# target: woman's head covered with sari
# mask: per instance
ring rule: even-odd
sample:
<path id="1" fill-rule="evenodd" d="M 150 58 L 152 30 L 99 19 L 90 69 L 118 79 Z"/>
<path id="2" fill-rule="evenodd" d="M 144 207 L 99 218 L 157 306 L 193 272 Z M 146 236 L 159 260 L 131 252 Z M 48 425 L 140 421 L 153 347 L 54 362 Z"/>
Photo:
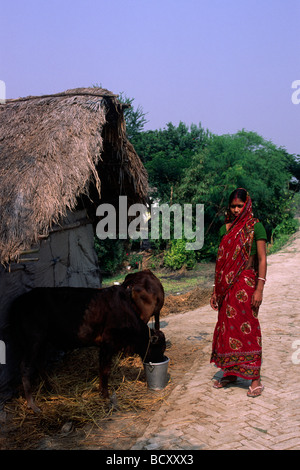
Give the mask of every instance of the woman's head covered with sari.
<path id="1" fill-rule="evenodd" d="M 254 225 L 258 220 L 253 217 L 252 208 L 252 202 L 250 196 L 246 190 L 241 187 L 232 192 L 229 198 L 229 205 L 225 222 L 231 224 L 227 232 L 222 239 L 218 251 L 216 266 L 216 277 L 215 281 L 216 287 L 216 292 L 219 304 L 221 304 L 228 290 L 234 283 L 246 265 L 250 255 L 254 234 Z M 236 200 L 242 201 L 243 205 L 238 215 L 234 216 L 230 208 Z"/>
<path id="2" fill-rule="evenodd" d="M 244 206 L 247 202 L 250 206 L 250 211 L 252 211 L 252 202 L 249 194 L 246 190 L 242 188 L 239 188 L 235 190 L 230 194 L 228 204 L 228 208 L 226 212 L 225 223 L 230 223 L 234 221 L 234 217 L 230 209 L 231 204 L 238 200 L 242 201 L 244 204 Z M 244 211 L 245 207 L 243 207 Z"/>

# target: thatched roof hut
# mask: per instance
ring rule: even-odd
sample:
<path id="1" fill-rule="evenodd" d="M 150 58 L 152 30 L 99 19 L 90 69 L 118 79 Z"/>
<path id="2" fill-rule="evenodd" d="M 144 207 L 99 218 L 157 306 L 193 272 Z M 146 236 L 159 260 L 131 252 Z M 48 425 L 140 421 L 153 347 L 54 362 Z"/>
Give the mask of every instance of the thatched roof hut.
<path id="1" fill-rule="evenodd" d="M 62 286 L 101 287 L 101 277 L 94 244 L 96 222 L 96 209 L 100 203 L 112 203 L 118 208 L 119 196 L 126 194 L 128 205 L 147 202 L 147 174 L 132 145 L 127 139 L 122 105 L 114 94 L 101 88 L 79 88 L 57 94 L 8 100 L 0 106 L 0 341 L 2 346 L 4 339 L 7 349 L 7 363 L 3 366 L 0 359 L 0 406 L 11 393 L 11 380 L 14 374 L 14 361 L 6 327 L 9 323 L 9 307 L 12 300 L 23 292 L 39 286 L 56 287 Z"/>
<path id="2" fill-rule="evenodd" d="M 100 203 L 112 203 L 118 209 L 119 196 L 126 194 L 128 205 L 147 202 L 148 189 L 147 173 L 127 137 L 122 105 L 114 94 L 102 88 L 80 88 L 52 95 L 12 99 L 0 105 L 0 339 L 2 346 L 4 338 L 7 348 L 7 364 L 2 366 L 0 357 L 0 409 L 2 400 L 12 391 L 8 388 L 14 371 L 13 358 L 5 330 L 9 322 L 8 312 L 11 301 L 23 292 L 38 286 L 64 286 L 101 287 L 101 277 L 94 245 L 95 228 L 97 223 L 96 210 Z"/>
<path id="3" fill-rule="evenodd" d="M 68 211 L 84 207 L 91 219 L 95 214 L 95 207 L 101 202 L 113 202 L 121 195 L 127 195 L 129 203 L 146 201 L 147 195 L 147 174 L 133 147 L 127 139 L 123 114 L 123 105 L 117 100 L 117 96 L 107 90 L 99 88 L 79 88 L 57 94 L 8 100 L 0 108 L 0 263 L 7 263 L 17 259 L 21 252 L 29 249 L 42 237 L 47 236 L 54 224 L 59 224 Z"/>

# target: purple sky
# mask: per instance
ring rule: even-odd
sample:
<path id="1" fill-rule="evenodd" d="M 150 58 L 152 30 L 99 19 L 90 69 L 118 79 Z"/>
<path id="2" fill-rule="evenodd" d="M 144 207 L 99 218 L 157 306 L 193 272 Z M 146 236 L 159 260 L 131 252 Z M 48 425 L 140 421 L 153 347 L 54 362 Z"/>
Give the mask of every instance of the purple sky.
<path id="1" fill-rule="evenodd" d="M 6 98 L 55 93 L 77 87 L 86 87 L 99 84 L 115 93 L 124 92 L 129 98 L 135 98 L 134 104 L 142 106 L 148 120 L 147 129 L 164 128 L 169 121 L 176 125 L 181 121 L 188 125 L 200 123 L 215 134 L 234 133 L 243 128 L 256 132 L 291 153 L 300 154 L 300 106 L 292 103 L 292 82 L 300 79 L 299 45 L 300 41 L 300 0 L 9 0 L 0 2 L 0 79 L 6 83 Z"/>

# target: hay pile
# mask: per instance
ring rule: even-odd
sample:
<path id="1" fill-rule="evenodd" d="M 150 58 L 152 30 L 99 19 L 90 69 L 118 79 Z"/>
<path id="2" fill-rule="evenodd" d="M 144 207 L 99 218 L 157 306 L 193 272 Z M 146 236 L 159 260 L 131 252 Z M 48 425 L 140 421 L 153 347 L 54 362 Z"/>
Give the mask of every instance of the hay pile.
<path id="1" fill-rule="evenodd" d="M 47 389 L 44 382 L 39 383 L 34 392 L 35 399 L 42 412 L 38 415 L 28 410 L 23 396 L 14 399 L 6 405 L 6 410 L 11 418 L 5 443 L 2 448 L 13 450 L 35 449 L 43 438 L 56 435 L 64 435 L 69 432 L 79 429 L 83 430 L 91 425 L 101 430 L 106 420 L 110 419 L 114 411 L 110 403 L 99 395 L 98 380 L 98 348 L 87 348 L 74 351 L 66 356 L 61 363 L 56 365 L 48 376 Z M 120 354 L 115 360 L 109 382 L 110 395 L 115 393 L 117 400 L 117 410 L 121 412 L 137 412 L 141 410 L 151 409 L 157 404 L 164 401 L 169 393 L 169 386 L 158 392 L 153 392 L 148 389 L 141 359 L 137 356 L 126 357 Z"/>

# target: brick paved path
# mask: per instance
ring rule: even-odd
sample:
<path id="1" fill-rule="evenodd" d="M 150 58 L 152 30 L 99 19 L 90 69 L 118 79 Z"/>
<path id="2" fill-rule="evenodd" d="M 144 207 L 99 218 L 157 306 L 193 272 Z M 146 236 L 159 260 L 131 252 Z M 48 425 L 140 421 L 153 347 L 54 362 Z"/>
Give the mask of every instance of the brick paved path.
<path id="1" fill-rule="evenodd" d="M 263 348 L 262 383 L 266 386 L 262 396 L 253 399 L 246 396 L 249 381 L 238 379 L 237 384 L 228 388 L 216 390 L 212 386 L 212 380 L 219 371 L 209 362 L 211 350 L 212 335 L 216 319 L 216 313 L 208 306 L 184 314 L 184 323 L 182 315 L 174 315 L 167 318 L 168 324 L 164 330 L 167 336 L 173 343 L 179 334 L 187 337 L 201 335 L 205 342 L 199 357 L 191 366 L 180 382 L 173 390 L 167 401 L 159 410 L 149 424 L 144 434 L 131 449 L 180 450 L 191 449 L 216 450 L 220 449 L 253 450 L 300 450 L 300 362 L 300 329 L 300 239 L 299 232 L 292 242 L 280 252 L 268 257 L 268 270 L 263 302 L 259 316 L 262 330 Z"/>

